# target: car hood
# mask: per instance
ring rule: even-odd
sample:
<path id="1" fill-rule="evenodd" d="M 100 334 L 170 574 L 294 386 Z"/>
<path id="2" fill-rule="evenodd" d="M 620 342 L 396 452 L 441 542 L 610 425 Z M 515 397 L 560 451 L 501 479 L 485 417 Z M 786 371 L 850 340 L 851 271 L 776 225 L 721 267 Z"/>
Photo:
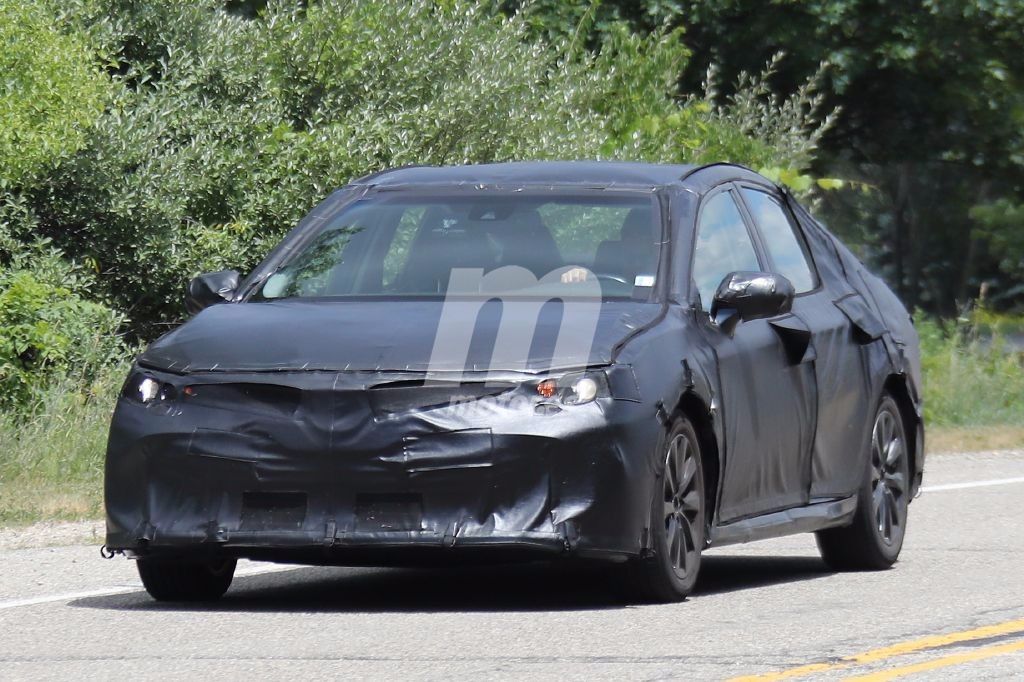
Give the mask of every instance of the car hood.
<path id="1" fill-rule="evenodd" d="M 219 371 L 227 372 L 316 370 L 329 371 L 525 370 L 536 371 L 610 363 L 616 346 L 634 331 L 652 322 L 661 312 L 661 304 L 630 301 L 602 301 L 590 352 L 578 343 L 571 352 L 556 351 L 556 340 L 562 324 L 562 306 L 552 301 L 537 307 L 477 301 L 288 301 L 223 304 L 210 307 L 185 324 L 157 340 L 139 358 L 140 365 L 181 373 Z M 459 319 L 469 320 L 465 329 L 472 337 L 465 357 L 430 358 L 443 310 Z M 520 352 L 516 361 L 494 356 L 499 323 L 510 329 L 529 329 L 526 325 L 537 324 L 528 353 Z"/>

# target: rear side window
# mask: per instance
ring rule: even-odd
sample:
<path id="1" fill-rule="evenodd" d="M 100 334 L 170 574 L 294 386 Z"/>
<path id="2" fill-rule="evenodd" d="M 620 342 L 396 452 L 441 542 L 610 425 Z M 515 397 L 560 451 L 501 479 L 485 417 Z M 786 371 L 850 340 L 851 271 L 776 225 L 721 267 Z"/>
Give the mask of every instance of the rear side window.
<path id="1" fill-rule="evenodd" d="M 781 204 L 773 197 L 767 193 L 749 188 L 741 188 L 743 196 L 763 239 L 764 245 L 772 262 L 773 270 L 789 279 L 798 294 L 814 289 L 817 283 L 804 244 L 794 231 L 794 227 Z"/>
<path id="2" fill-rule="evenodd" d="M 711 197 L 705 203 L 700 215 L 694 255 L 693 280 L 699 292 L 703 309 L 709 311 L 716 291 L 725 276 L 735 271 L 760 271 L 761 267 L 745 223 L 731 192 L 725 191 Z"/>

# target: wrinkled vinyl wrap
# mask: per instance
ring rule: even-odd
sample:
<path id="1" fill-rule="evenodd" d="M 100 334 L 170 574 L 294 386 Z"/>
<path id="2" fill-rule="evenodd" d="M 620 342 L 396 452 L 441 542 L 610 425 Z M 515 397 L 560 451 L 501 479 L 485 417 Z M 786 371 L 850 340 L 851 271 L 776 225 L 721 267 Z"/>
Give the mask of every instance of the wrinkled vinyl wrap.
<path id="1" fill-rule="evenodd" d="M 587 357 L 553 356 L 560 319 L 557 307 L 542 307 L 529 363 L 512 371 L 490 364 L 492 347 L 474 343 L 460 369 L 464 383 L 487 375 L 491 388 L 459 402 L 435 399 L 422 384 L 443 302 L 381 300 L 238 302 L 212 306 L 157 341 L 138 358 L 137 369 L 191 397 L 146 405 L 122 398 L 117 404 L 109 438 L 105 486 L 108 548 L 138 555 L 230 555 L 298 562 L 351 564 L 414 561 L 484 546 L 508 551 L 622 558 L 648 550 L 650 509 L 662 442 L 673 414 L 684 411 L 698 426 L 709 461 L 707 476 L 714 505 L 709 544 L 723 544 L 847 522 L 861 477 L 872 417 L 885 387 L 907 406 L 914 493 L 920 484 L 923 460 L 918 343 L 909 315 L 891 291 L 788 195 L 783 196 L 803 230 L 822 285 L 794 299 L 791 311 L 772 319 L 744 322 L 727 335 L 692 305 L 688 275 L 698 201 L 725 181 L 740 181 L 779 191 L 758 175 L 734 166 L 689 167 L 630 164 L 540 163 L 433 169 L 413 168 L 369 176 L 335 193 L 328 201 L 345 202 L 374 193 L 429 186 L 499 193 L 539 187 L 646 192 L 657 196 L 665 216 L 661 270 L 652 301 L 603 302 L 594 343 Z M 583 367 L 606 371 L 609 391 L 591 403 L 543 410 L 523 382 Z M 318 208 L 297 227 L 242 284 L 239 298 L 318 225 Z M 467 303 L 466 314 L 476 314 L 479 305 Z"/>

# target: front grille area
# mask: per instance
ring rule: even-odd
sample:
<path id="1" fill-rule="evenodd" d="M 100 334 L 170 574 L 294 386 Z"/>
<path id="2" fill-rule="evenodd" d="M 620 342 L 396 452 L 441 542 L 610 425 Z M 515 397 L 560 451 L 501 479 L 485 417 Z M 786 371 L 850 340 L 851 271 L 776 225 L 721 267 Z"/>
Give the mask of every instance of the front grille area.
<path id="1" fill-rule="evenodd" d="M 498 383 L 470 382 L 400 381 L 372 386 L 368 392 L 371 407 L 376 415 L 381 416 L 411 411 L 429 409 L 451 404 L 463 403 L 500 395 L 514 389 L 516 384 L 505 382 Z"/>
<path id="2" fill-rule="evenodd" d="M 291 417 L 297 412 L 302 399 L 302 391 L 298 388 L 274 384 L 256 383 L 211 383 L 186 386 L 183 399 L 190 405 L 215 407 L 279 417 Z"/>

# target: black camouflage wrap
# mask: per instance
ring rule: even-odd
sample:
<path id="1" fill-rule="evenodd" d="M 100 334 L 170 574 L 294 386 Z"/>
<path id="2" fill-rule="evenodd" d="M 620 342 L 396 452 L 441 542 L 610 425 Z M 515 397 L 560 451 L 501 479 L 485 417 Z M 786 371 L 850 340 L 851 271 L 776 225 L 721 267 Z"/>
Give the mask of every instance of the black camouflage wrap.
<path id="1" fill-rule="evenodd" d="M 663 439 L 675 415 L 689 416 L 701 440 L 711 509 L 708 543 L 716 545 L 840 525 L 850 521 L 865 466 L 871 421 L 884 390 L 896 397 L 912 439 L 912 496 L 922 481 L 923 453 L 918 342 L 910 316 L 890 290 L 790 196 L 750 170 L 723 164 L 700 167 L 597 163 L 524 163 L 450 168 L 410 168 L 368 176 L 335 193 L 327 202 L 347 202 L 375 193 L 439 187 L 470 192 L 514 192 L 523 187 L 647 193 L 657 197 L 664 223 L 659 280 L 650 301 L 605 301 L 589 357 L 553 356 L 560 318 L 556 310 L 542 308 L 527 368 L 489 367 L 490 347 L 471 347 L 460 386 L 423 383 L 442 301 L 245 301 L 253 286 L 316 228 L 322 207 L 313 211 L 242 284 L 233 302 L 207 308 L 145 350 L 132 370 L 167 385 L 177 398 L 145 405 L 122 396 L 113 415 L 106 462 L 107 547 L 136 555 L 225 555 L 322 564 L 414 563 L 486 548 L 491 556 L 543 554 L 617 558 L 641 555 L 649 548 L 649 514 Z M 789 206 L 805 237 L 821 283 L 815 291 L 795 297 L 791 311 L 774 318 L 744 322 L 727 335 L 696 306 L 688 272 L 701 197 L 726 182 L 745 182 L 770 190 Z M 585 368 L 606 373 L 608 393 L 585 405 L 542 410 L 528 394 L 531 381 Z"/>

